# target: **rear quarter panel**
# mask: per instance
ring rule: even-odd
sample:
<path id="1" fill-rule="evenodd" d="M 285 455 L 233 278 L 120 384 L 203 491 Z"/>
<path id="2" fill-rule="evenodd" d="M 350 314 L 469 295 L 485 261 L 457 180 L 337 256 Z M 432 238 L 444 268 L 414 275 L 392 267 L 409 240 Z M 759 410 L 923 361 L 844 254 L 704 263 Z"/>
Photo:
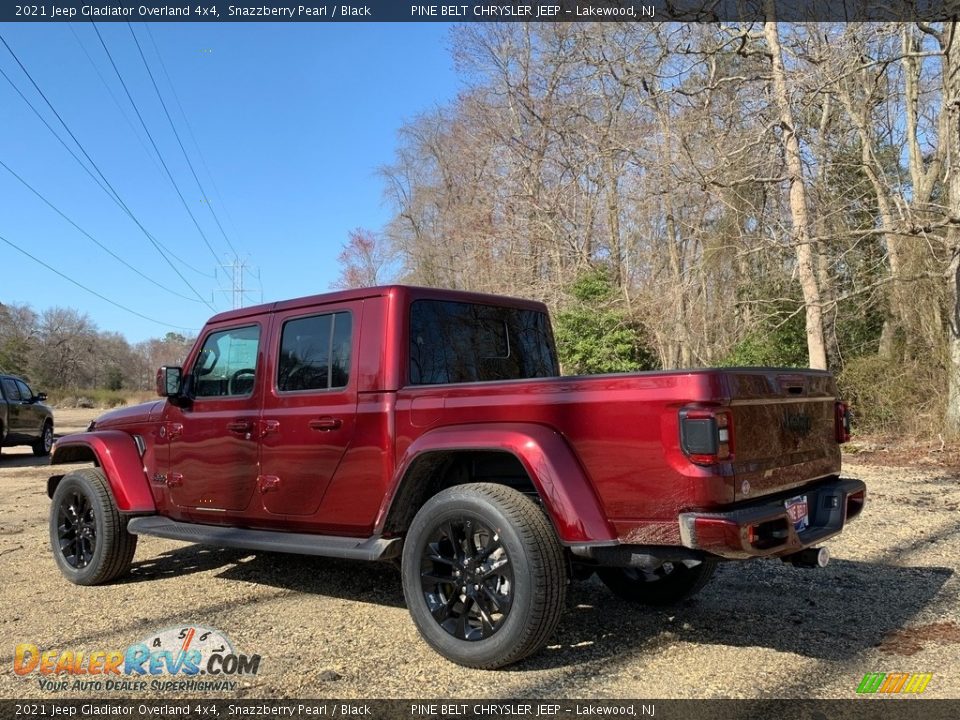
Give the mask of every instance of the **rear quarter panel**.
<path id="1" fill-rule="evenodd" d="M 708 469 L 690 464 L 679 447 L 678 411 L 684 405 L 721 397 L 723 389 L 717 377 L 707 373 L 646 373 L 640 374 L 596 376 L 406 388 L 398 393 L 396 411 L 396 453 L 401 459 L 421 436 L 440 426 L 527 423 L 555 429 L 571 449 L 578 463 L 582 466 L 607 519 L 613 524 L 622 540 L 627 533 L 627 542 L 679 543 L 678 512 L 694 508 L 704 508 L 734 501 L 733 472 L 729 465 Z"/>

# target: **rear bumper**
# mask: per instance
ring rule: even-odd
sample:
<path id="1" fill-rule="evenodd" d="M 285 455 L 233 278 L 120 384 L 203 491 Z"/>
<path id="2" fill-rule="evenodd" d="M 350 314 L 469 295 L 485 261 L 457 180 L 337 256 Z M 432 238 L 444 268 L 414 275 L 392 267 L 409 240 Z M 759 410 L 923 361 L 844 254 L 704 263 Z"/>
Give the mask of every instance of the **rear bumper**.
<path id="1" fill-rule="evenodd" d="M 788 555 L 821 542 L 841 532 L 846 522 L 858 516 L 864 507 L 866 494 L 865 484 L 861 480 L 833 478 L 806 487 L 748 502 L 740 503 L 723 512 L 696 512 L 682 513 L 679 518 L 682 545 L 692 550 L 698 550 L 729 559 L 745 559 L 755 557 L 776 557 Z M 807 497 L 809 523 L 806 528 L 798 532 L 787 514 L 785 500 L 802 495 Z"/>

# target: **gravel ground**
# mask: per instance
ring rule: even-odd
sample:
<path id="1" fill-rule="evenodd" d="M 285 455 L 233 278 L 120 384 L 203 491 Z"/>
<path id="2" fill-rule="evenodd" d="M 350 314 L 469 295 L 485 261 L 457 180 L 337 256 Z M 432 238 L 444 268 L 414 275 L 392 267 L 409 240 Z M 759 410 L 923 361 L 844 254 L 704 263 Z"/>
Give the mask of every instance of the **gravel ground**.
<path id="1" fill-rule="evenodd" d="M 261 672 L 224 697 L 387 698 L 483 697 L 606 698 L 631 697 L 850 698 L 865 672 L 933 672 L 924 698 L 960 698 L 960 472 L 935 465 L 910 468 L 847 464 L 844 473 L 867 481 L 869 498 L 864 515 L 829 545 L 834 560 L 825 570 L 800 570 L 776 561 L 725 564 L 701 594 L 670 610 L 643 609 L 614 598 L 596 579 L 572 584 L 565 617 L 550 647 L 525 662 L 497 673 L 465 669 L 443 660 L 421 641 L 404 607 L 399 573 L 390 566 L 208 548 L 142 537 L 130 578 L 109 587 L 82 588 L 67 584 L 55 567 L 48 546 L 45 480 L 50 470 L 26 448 L 5 449 L 0 464 L 0 697 L 85 697 L 82 692 L 55 695 L 40 689 L 35 675 L 24 678 L 12 673 L 15 644 L 29 641 L 42 649 L 120 650 L 161 628 L 192 622 L 225 631 L 240 651 L 262 655 Z M 82 429 L 96 411 L 65 410 L 56 414 L 58 432 Z"/>

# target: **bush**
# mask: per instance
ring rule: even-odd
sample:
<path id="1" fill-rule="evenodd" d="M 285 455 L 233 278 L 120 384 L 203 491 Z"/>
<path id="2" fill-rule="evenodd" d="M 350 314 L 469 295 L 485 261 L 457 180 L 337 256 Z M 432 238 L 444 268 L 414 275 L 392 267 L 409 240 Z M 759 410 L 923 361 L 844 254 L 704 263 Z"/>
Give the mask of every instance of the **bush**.
<path id="1" fill-rule="evenodd" d="M 576 374 L 594 374 L 646 370 L 654 367 L 652 358 L 643 345 L 641 332 L 627 323 L 620 313 L 583 308 L 570 311 L 562 311 L 555 316 L 554 322 L 558 353 L 565 373 Z"/>
<path id="2" fill-rule="evenodd" d="M 616 291 L 603 268 L 598 268 L 582 276 L 570 290 L 576 301 L 569 307 L 554 314 L 553 322 L 558 354 L 564 373 L 581 375 L 646 370 L 655 368 L 655 361 L 645 342 L 643 328 L 618 308 Z"/>
<path id="3" fill-rule="evenodd" d="M 718 366 L 733 367 L 757 366 L 764 367 L 807 367 L 809 363 L 804 314 L 800 312 L 788 317 L 781 325 L 775 316 L 767 322 L 767 326 L 754 331 L 736 345 L 730 353 L 718 362 Z"/>
<path id="4" fill-rule="evenodd" d="M 67 389 L 63 390 L 51 390 L 48 394 L 48 404 L 63 408 L 101 408 L 105 409 L 144 402 L 154 398 L 153 394 L 143 391 L 129 391 L 98 389 Z"/>
<path id="5" fill-rule="evenodd" d="M 946 407 L 946 393 L 947 379 L 943 366 L 934 359 L 907 361 L 872 355 L 850 360 L 837 377 L 841 397 L 851 404 L 855 427 L 859 432 L 919 436 L 932 436 L 941 431 Z"/>

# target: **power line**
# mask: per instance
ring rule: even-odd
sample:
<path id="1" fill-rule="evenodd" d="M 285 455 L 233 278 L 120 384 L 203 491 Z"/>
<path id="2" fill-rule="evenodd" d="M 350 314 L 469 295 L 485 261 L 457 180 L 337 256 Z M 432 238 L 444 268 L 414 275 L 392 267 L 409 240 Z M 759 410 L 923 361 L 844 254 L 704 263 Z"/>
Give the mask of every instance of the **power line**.
<path id="1" fill-rule="evenodd" d="M 117 199 L 103 183 L 87 166 L 77 155 L 73 149 L 65 142 L 24 94 L 0 66 L 0 74 L 10 85 L 23 101 L 27 104 L 37 117 L 47 128 L 74 159 L 88 174 L 109 197 L 117 203 Z"/>
<path id="2" fill-rule="evenodd" d="M 63 212 L 5 163 L 0 159 L 0 167 L 2 167 L 41 200 L 77 230 L 116 260 L 144 279 L 168 293 L 185 300 L 195 302 L 199 301 L 176 292 L 168 288 L 142 272 L 119 256 L 81 227 Z"/>
<path id="3" fill-rule="evenodd" d="M 188 155 L 148 63 L 130 22 L 128 20 L 127 24 L 162 107 L 190 170 L 202 195 L 207 201 L 207 206 L 230 249 L 233 255 L 237 257 L 237 252 L 225 231 L 208 198 L 209 198 Z"/>
<path id="4" fill-rule="evenodd" d="M 220 259 L 191 210 L 163 157 L 138 108 L 119 70 L 96 25 L 92 25 L 127 96 L 144 130 L 181 202 L 214 259 L 219 263 Z"/>
<path id="5" fill-rule="evenodd" d="M 161 250 L 158 243 L 139 221 L 119 195 L 93 160 L 46 96 L 2 35 L 0 33 L 0 40 L 14 59 L 40 95 L 91 165 L 116 198 L 120 205 L 143 232 L 168 264 L 180 278 L 210 309 L 215 311 L 213 305 L 205 300 Z"/>
<path id="6" fill-rule="evenodd" d="M 16 250 L 72 284 L 108 303 L 118 308 L 134 315 L 142 319 L 167 327 L 196 333 L 196 329 L 173 325 L 142 314 L 106 297 L 98 292 L 86 286 L 70 277 L 31 254 L 0 234 L 0 240 Z"/>
<path id="7" fill-rule="evenodd" d="M 159 164 L 153 156 L 150 151 L 139 132 L 134 126 L 126 111 L 122 107 L 113 90 L 102 74 L 98 66 L 88 51 L 74 27 L 74 23 L 67 23 L 68 27 L 90 64 L 93 68 L 102 85 L 106 89 L 114 104 L 120 112 L 128 126 L 131 130 L 144 151 L 153 163 L 157 170 L 161 169 Z"/>
<path id="8" fill-rule="evenodd" d="M 87 166 L 70 146 L 64 141 L 32 103 L 23 93 L 0 66 L 0 74 L 40 121 L 98 186 L 119 208 L 129 215 L 130 213 L 121 200 L 116 196 L 103 183 Z M 206 277 L 216 277 L 207 274 L 191 266 L 147 232 L 148 237 L 162 250 L 161 256 L 164 252 L 179 262 L 187 268 Z"/>
<path id="9" fill-rule="evenodd" d="M 159 61 L 162 72 L 171 90 L 172 94 L 186 126 L 190 137 L 213 188 L 220 206 L 223 210 L 228 221 L 231 225 L 234 232 L 238 234 L 238 229 L 220 192 L 215 177 L 211 171 L 200 145 L 193 131 L 188 115 L 185 111 L 179 97 L 174 84 L 167 69 L 161 53 L 148 23 L 143 24 L 155 53 Z"/>

